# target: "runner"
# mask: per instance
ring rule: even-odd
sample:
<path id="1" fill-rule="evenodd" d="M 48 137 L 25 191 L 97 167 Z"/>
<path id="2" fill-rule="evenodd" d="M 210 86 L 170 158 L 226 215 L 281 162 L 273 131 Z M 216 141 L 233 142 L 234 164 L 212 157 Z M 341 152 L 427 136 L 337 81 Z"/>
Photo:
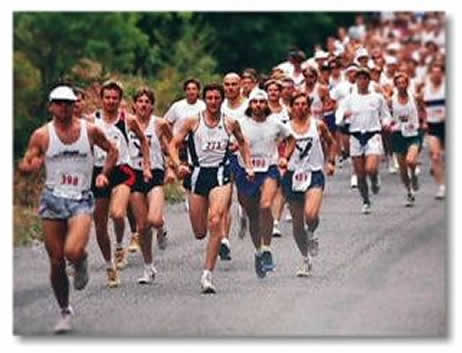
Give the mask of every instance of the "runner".
<path id="1" fill-rule="evenodd" d="M 206 237 L 208 229 L 210 232 L 206 252 L 204 268 L 200 281 L 203 294 L 215 293 L 216 289 L 212 282 L 212 272 L 215 266 L 222 239 L 225 233 L 225 215 L 231 192 L 230 176 L 231 172 L 228 159 L 230 138 L 231 134 L 235 137 L 241 153 L 248 167 L 249 178 L 253 176 L 253 170 L 250 163 L 250 154 L 248 145 L 242 134 L 239 122 L 233 118 L 227 117 L 221 111 L 221 106 L 224 96 L 223 86 L 216 84 L 210 84 L 204 87 L 203 95 L 206 105 L 206 110 L 193 117 L 187 118 L 177 135 L 172 140 L 169 146 L 170 155 L 178 176 L 184 179 L 184 187 L 190 190 L 189 203 L 190 203 L 189 212 L 192 228 L 196 239 L 202 239 Z M 178 155 L 178 150 L 182 142 L 188 136 L 188 149 L 190 165 L 181 164 Z"/>
<path id="2" fill-rule="evenodd" d="M 369 92 L 370 73 L 367 68 L 360 68 L 357 73 L 357 91 L 345 99 L 341 113 L 339 112 L 341 118 L 345 117 L 351 119 L 350 128 L 350 152 L 353 162 L 353 166 L 358 179 L 358 189 L 363 201 L 362 214 L 369 214 L 371 205 L 367 180 L 366 175 L 370 177 L 372 193 L 377 194 L 379 191 L 378 168 L 383 148 L 381 134 L 382 126 L 380 121 L 390 119 L 390 114 L 387 105 L 383 96 L 375 92 Z"/>
<path id="3" fill-rule="evenodd" d="M 394 83 L 397 90 L 391 99 L 390 104 L 392 113 L 391 120 L 385 126 L 391 133 L 391 144 L 393 152 L 397 154 L 401 178 L 407 193 L 405 206 L 412 207 L 415 202 L 415 191 L 419 190 L 418 178 L 415 171 L 421 142 L 418 131 L 419 127 L 419 122 L 416 104 L 412 96 L 408 93 L 409 81 L 407 74 L 403 73 L 398 73 L 395 77 Z M 409 177 L 408 170 L 411 172 Z"/>
<path id="4" fill-rule="evenodd" d="M 257 275 L 261 278 L 265 277 L 267 271 L 272 271 L 275 267 L 270 246 L 271 244 L 273 220 L 271 208 L 280 179 L 280 174 L 278 168 L 278 144 L 285 140 L 287 144 L 286 154 L 279 159 L 279 167 L 283 169 L 287 168 L 287 161 L 295 147 L 295 140 L 291 134 L 288 127 L 272 115 L 268 105 L 268 98 L 265 91 L 260 90 L 255 92 L 250 96 L 249 107 L 246 112 L 248 118 L 243 120 L 241 124 L 244 136 L 248 139 L 252 156 L 252 164 L 255 171 L 255 179 L 250 178 L 249 172 L 244 169 L 246 164 L 240 157 L 238 168 L 236 172 L 236 183 L 238 190 L 238 198 L 240 203 L 245 210 L 249 219 L 249 225 L 251 237 L 256 250 L 255 257 L 255 268 Z"/>
<path id="5" fill-rule="evenodd" d="M 108 140 L 100 129 L 83 119 L 73 118 L 73 107 L 77 98 L 69 86 L 57 86 L 49 95 L 49 110 L 53 116 L 52 121 L 34 131 L 23 159 L 19 165 L 19 170 L 24 173 L 38 172 L 44 164 L 46 171 L 45 187 L 41 196 L 39 214 L 42 219 L 45 238 L 45 246 L 49 257 L 51 268 L 50 277 L 53 291 L 61 311 L 61 315 L 54 329 L 54 333 L 65 333 L 72 329 L 71 319 L 73 312 L 69 302 L 69 280 L 66 270 L 66 259 L 75 266 L 73 285 L 76 290 L 84 289 L 89 280 L 88 269 L 88 255 L 86 249 L 89 238 L 94 201 L 93 195 L 90 189 L 93 169 L 93 149 L 96 145 L 107 153 L 105 165 L 95 179 L 98 188 L 108 185 L 108 177 L 117 159 L 118 151 Z"/>
<path id="6" fill-rule="evenodd" d="M 103 189 L 95 189 L 95 180 L 93 180 L 92 189 L 96 199 L 94 218 L 97 241 L 105 261 L 109 288 L 120 286 L 119 270 L 123 269 L 127 264 L 127 254 L 123 246 L 123 239 L 125 228 L 125 218 L 131 189 L 135 182 L 135 174 L 129 163 L 127 127 L 136 132 L 142 144 L 144 161 L 144 176 L 148 181 L 151 177 L 149 154 L 149 146 L 136 120 L 127 116 L 125 120 L 121 120 L 118 108 L 123 95 L 123 89 L 120 83 L 111 80 L 102 85 L 101 94 L 103 109 L 95 112 L 92 116 L 96 125 L 100 127 L 109 139 L 118 145 L 119 157 L 114 170 L 110 177 L 109 184 Z M 95 148 L 94 177 L 99 174 L 105 162 L 106 154 L 102 150 Z M 115 265 L 112 258 L 111 244 L 108 232 L 108 213 L 113 222 L 116 238 Z"/>
<path id="7" fill-rule="evenodd" d="M 240 122 L 245 118 L 245 112 L 248 106 L 248 99 L 241 94 L 241 77 L 237 74 L 232 72 L 225 75 L 224 80 L 224 85 L 225 99 L 222 105 L 221 109 L 225 116 L 228 116 Z M 220 250 L 220 258 L 223 260 L 231 260 L 229 237 L 232 221 L 232 217 L 231 208 L 232 202 L 233 186 L 231 186 L 231 195 L 227 209 L 226 224 L 226 234 L 222 241 L 222 244 Z M 243 239 L 247 232 L 247 219 L 239 203 L 238 206 L 238 238 Z M 235 168 L 237 164 L 237 144 L 231 139 L 232 142 L 230 146 L 231 151 L 235 153 L 230 154 L 230 162 L 232 174 L 234 174 Z"/>
<path id="8" fill-rule="evenodd" d="M 443 156 L 445 149 L 445 122 L 446 118 L 445 95 L 445 79 L 444 66 L 440 64 L 433 64 L 430 69 L 428 78 L 423 89 L 423 97 L 426 107 L 427 116 L 426 120 L 428 125 L 428 140 L 429 144 L 432 169 L 434 178 L 438 186 L 438 189 L 435 198 L 441 200 L 445 198 L 446 191 L 445 184 L 445 170 Z"/>
<path id="9" fill-rule="evenodd" d="M 77 99 L 74 104 L 73 113 L 73 117 L 84 119 L 89 121 L 88 115 L 84 114 L 85 106 L 86 95 L 84 90 L 80 88 L 73 88 L 73 91 Z"/>
<path id="10" fill-rule="evenodd" d="M 282 188 L 287 199 L 292 216 L 294 238 L 303 258 L 303 265 L 295 274 L 300 277 L 306 277 L 311 274 L 312 264 L 311 257 L 317 255 L 319 246 L 318 239 L 314 237 L 314 233 L 319 224 L 319 216 L 325 183 L 325 179 L 323 171 L 324 165 L 323 142 L 328 146 L 328 163 L 326 169 L 328 175 L 333 175 L 335 168 L 335 141 L 324 123 L 313 118 L 309 110 L 309 99 L 306 94 L 300 93 L 294 96 L 292 106 L 293 118 L 288 124 L 296 141 L 296 148 L 288 163 L 288 170 L 284 175 L 282 181 Z M 304 230 L 306 221 L 307 231 Z"/>
<path id="11" fill-rule="evenodd" d="M 190 78 L 184 82 L 183 89 L 186 95 L 186 98 L 179 100 L 171 105 L 164 117 L 172 127 L 174 136 L 179 131 L 186 118 L 196 115 L 201 111 L 205 110 L 205 103 L 200 98 L 201 83 L 198 79 Z M 187 162 L 186 140 L 180 150 L 180 158 L 183 162 Z M 185 208 L 188 212 L 188 200 L 189 196 L 187 190 L 185 190 L 186 195 L 185 200 Z"/>
<path id="12" fill-rule="evenodd" d="M 163 187 L 165 175 L 165 161 L 163 150 L 167 151 L 169 142 L 171 138 L 171 132 L 167 121 L 152 114 L 155 101 L 154 91 L 146 87 L 139 88 L 134 96 L 136 118 L 140 127 L 150 146 L 150 163 L 152 179 L 145 180 L 143 169 L 144 164 L 141 143 L 137 133 L 131 130 L 128 131 L 128 135 L 130 159 L 130 165 L 136 173 L 136 180 L 130 198 L 130 205 L 135 217 L 138 231 L 141 237 L 141 246 L 144 262 L 144 274 L 137 282 L 141 284 L 151 284 L 155 278 L 157 272 L 153 264 L 152 253 L 152 227 L 156 228 L 158 246 L 161 250 L 165 249 L 167 240 L 167 233 L 164 227 L 164 192 Z"/>

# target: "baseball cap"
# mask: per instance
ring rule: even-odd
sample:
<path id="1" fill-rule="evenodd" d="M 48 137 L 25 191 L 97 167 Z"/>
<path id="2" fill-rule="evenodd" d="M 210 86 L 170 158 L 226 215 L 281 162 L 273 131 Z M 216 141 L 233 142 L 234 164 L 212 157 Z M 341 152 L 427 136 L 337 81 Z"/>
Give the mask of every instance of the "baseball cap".
<path id="1" fill-rule="evenodd" d="M 51 91 L 49 96 L 49 100 L 50 102 L 58 100 L 67 101 L 75 101 L 78 99 L 77 98 L 73 91 L 71 87 L 65 86 L 58 86 Z"/>
<path id="2" fill-rule="evenodd" d="M 263 99 L 268 100 L 268 96 L 266 92 L 264 90 L 258 89 L 256 89 L 252 91 L 249 96 L 249 102 L 255 99 Z"/>

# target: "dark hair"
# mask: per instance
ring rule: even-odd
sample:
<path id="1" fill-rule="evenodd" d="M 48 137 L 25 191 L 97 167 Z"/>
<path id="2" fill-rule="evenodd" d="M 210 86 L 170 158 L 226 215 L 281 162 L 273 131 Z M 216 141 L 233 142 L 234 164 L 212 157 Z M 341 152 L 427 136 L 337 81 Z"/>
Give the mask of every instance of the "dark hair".
<path id="1" fill-rule="evenodd" d="M 224 94 L 224 90 L 223 85 L 222 85 L 218 83 L 211 83 L 213 84 L 209 84 L 205 85 L 205 86 L 202 93 L 202 98 L 205 100 L 206 95 L 208 91 L 212 91 L 215 90 L 219 91 L 220 95 L 223 101 L 225 95 Z"/>
<path id="2" fill-rule="evenodd" d="M 110 81 L 106 81 L 102 86 L 100 93 L 100 97 L 102 98 L 105 90 L 117 90 L 119 93 L 119 98 L 122 99 L 123 97 L 123 89 L 122 84 L 114 80 L 108 80 Z"/>
<path id="3" fill-rule="evenodd" d="M 187 87 L 190 83 L 194 83 L 197 87 L 200 92 L 201 86 L 201 84 L 199 80 L 195 78 L 190 78 L 186 80 L 183 85 L 183 89 L 185 92 Z"/>
<path id="4" fill-rule="evenodd" d="M 76 96 L 79 95 L 81 95 L 84 100 L 86 98 L 86 94 L 84 90 L 82 88 L 78 87 L 73 87 L 73 91 Z"/>
<path id="5" fill-rule="evenodd" d="M 139 97 L 146 95 L 149 99 L 150 100 L 152 105 L 156 104 L 155 103 L 155 94 L 153 90 L 152 90 L 148 87 L 142 87 L 138 89 L 133 96 L 133 99 L 135 103 Z"/>
<path id="6" fill-rule="evenodd" d="M 290 107 L 292 107 L 296 99 L 303 96 L 306 97 L 307 102 L 308 106 L 308 107 L 312 107 L 311 106 L 313 99 L 308 95 L 304 92 L 299 92 L 295 94 L 291 97 L 290 103 Z"/>
<path id="7" fill-rule="evenodd" d="M 246 68 L 242 73 L 241 78 L 252 78 L 253 81 L 257 82 L 258 80 L 258 75 L 257 71 L 253 68 Z"/>
<path id="8" fill-rule="evenodd" d="M 249 101 L 248 107 L 246 109 L 244 113 L 247 117 L 251 117 L 253 112 L 251 106 L 251 102 Z M 264 109 L 265 116 L 269 116 L 272 113 L 268 105 L 267 106 L 265 110 Z"/>

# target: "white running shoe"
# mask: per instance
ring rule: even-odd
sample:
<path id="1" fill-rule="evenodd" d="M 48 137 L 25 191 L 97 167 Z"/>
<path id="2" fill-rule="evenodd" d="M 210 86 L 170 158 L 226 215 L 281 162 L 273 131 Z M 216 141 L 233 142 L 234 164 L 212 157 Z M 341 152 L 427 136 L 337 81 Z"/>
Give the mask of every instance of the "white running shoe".
<path id="1" fill-rule="evenodd" d="M 151 284 L 154 282 L 157 271 L 154 266 L 155 265 L 151 265 L 149 268 L 145 268 L 144 271 L 143 275 L 142 277 L 138 279 L 138 283 L 141 284 Z"/>
<path id="2" fill-rule="evenodd" d="M 445 185 L 440 185 L 438 190 L 435 196 L 435 199 L 439 200 L 443 200 L 445 197 Z"/>
<path id="3" fill-rule="evenodd" d="M 371 211 L 370 210 L 371 206 L 369 202 L 364 202 L 362 208 L 362 213 L 365 214 L 370 214 Z"/>
<path id="4" fill-rule="evenodd" d="M 61 312 L 61 316 L 57 322 L 54 328 L 54 333 L 57 334 L 63 334 L 68 332 L 72 330 L 72 324 L 71 320 L 74 313 L 72 308 L 69 304 L 68 308 L 62 309 Z"/>
<path id="5" fill-rule="evenodd" d="M 304 259 L 301 267 L 297 270 L 296 275 L 298 277 L 310 277 L 312 273 L 312 260 L 310 255 L 308 254 L 309 255 L 305 258 Z"/>
<path id="6" fill-rule="evenodd" d="M 351 176 L 350 183 L 351 188 L 353 189 L 358 187 L 358 179 L 356 174 L 352 174 Z"/>
<path id="7" fill-rule="evenodd" d="M 201 290 L 203 294 L 214 294 L 216 293 L 216 289 L 212 282 L 212 273 L 209 271 L 203 273 L 200 282 L 201 286 Z"/>
<path id="8" fill-rule="evenodd" d="M 408 207 L 413 207 L 415 203 L 415 199 L 414 192 L 412 190 L 407 193 L 407 194 L 405 206 Z"/>

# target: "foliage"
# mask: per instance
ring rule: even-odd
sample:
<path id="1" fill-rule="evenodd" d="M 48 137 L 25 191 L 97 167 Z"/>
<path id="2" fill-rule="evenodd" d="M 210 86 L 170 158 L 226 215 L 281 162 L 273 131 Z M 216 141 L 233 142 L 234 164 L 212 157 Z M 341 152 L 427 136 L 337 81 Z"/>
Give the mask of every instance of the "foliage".
<path id="1" fill-rule="evenodd" d="M 13 232 L 14 236 L 13 241 L 13 245 L 17 247 L 30 245 L 34 243 L 34 241 L 43 241 L 43 232 L 42 223 L 39 217 L 34 209 L 15 205 L 13 211 Z"/>

